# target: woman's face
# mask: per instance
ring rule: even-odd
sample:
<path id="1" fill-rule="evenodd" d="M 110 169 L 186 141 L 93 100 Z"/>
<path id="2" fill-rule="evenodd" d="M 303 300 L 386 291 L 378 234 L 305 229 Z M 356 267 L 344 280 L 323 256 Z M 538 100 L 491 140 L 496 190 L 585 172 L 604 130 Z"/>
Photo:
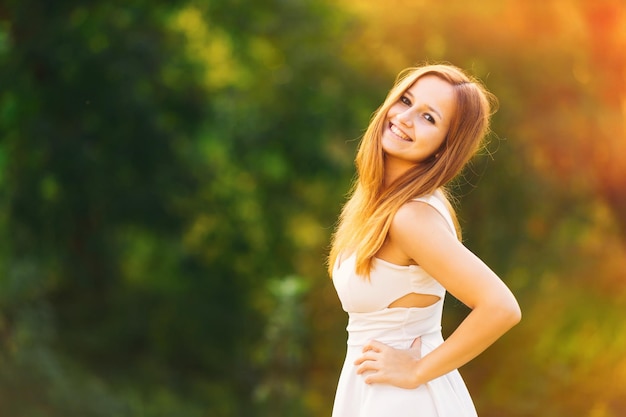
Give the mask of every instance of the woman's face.
<path id="1" fill-rule="evenodd" d="M 452 85 L 435 75 L 425 75 L 418 79 L 412 86 L 407 89 L 397 102 L 393 104 L 387 112 L 385 124 L 382 135 L 382 147 L 386 156 L 385 160 L 386 166 L 393 164 L 398 168 L 407 169 L 420 163 L 432 156 L 440 147 L 448 132 L 450 122 L 455 113 L 455 95 Z"/>

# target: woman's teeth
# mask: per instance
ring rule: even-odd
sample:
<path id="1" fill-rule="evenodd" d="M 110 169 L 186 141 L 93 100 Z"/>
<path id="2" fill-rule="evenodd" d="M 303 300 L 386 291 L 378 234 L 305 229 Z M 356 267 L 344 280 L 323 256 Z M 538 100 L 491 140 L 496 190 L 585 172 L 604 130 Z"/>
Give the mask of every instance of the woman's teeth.
<path id="1" fill-rule="evenodd" d="M 407 141 L 411 141 L 410 137 L 409 137 L 406 135 L 399 129 L 396 126 L 392 124 L 390 124 L 390 129 L 395 135 L 399 137 L 403 140 Z"/>

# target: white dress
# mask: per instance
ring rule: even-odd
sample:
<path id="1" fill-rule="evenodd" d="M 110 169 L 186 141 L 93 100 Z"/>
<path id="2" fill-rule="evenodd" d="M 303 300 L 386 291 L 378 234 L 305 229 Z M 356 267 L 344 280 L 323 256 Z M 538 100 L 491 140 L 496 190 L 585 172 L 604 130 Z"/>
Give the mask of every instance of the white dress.
<path id="1" fill-rule="evenodd" d="M 437 281 L 417 265 L 401 266 L 379 259 L 374 259 L 369 281 L 355 273 L 355 257 L 353 255 L 336 263 L 333 273 L 333 282 L 343 308 L 349 315 L 348 327 L 347 354 L 338 383 L 332 417 L 476 417 L 477 413 L 467 389 L 457 369 L 414 389 L 405 389 L 383 384 L 364 384 L 364 375 L 357 375 L 354 362 L 362 353 L 363 344 L 374 339 L 398 349 L 408 349 L 417 337 L 421 337 L 421 353 L 423 357 L 442 343 L 441 322 L 445 290 Z M 424 308 L 387 308 L 390 303 L 412 292 L 439 296 L 439 302 Z M 434 195 L 414 199 L 432 206 L 442 215 L 454 231 L 454 225 L 445 204 Z"/>

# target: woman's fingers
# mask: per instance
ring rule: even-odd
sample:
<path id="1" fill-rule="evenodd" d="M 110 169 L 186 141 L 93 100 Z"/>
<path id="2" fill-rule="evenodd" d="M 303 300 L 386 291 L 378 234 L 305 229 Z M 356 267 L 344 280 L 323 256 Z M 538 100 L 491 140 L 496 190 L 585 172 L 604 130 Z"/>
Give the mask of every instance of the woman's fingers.
<path id="1" fill-rule="evenodd" d="M 364 360 L 357 368 L 357 374 L 362 374 L 368 372 L 376 372 L 380 371 L 381 364 L 379 361 L 373 360 Z"/>
<path id="2" fill-rule="evenodd" d="M 372 340 L 367 343 L 364 346 L 362 351 L 365 352 L 372 350 L 378 352 L 379 352 L 387 347 L 385 344 L 375 340 Z"/>
<path id="3" fill-rule="evenodd" d="M 367 362 L 375 362 L 380 360 L 382 349 L 370 347 L 371 348 L 364 347 L 362 355 L 355 360 L 354 364 L 357 366 Z M 383 347 L 387 347 L 384 344 Z"/>
<path id="4" fill-rule="evenodd" d="M 372 341 L 366 344 L 363 348 L 363 354 L 355 360 L 356 370 L 357 374 L 366 374 L 364 381 L 369 384 L 380 383 L 384 383 L 406 388 L 415 388 L 415 367 L 421 356 L 421 338 L 416 338 L 409 349 L 405 350 L 401 349 L 396 349 L 377 341 Z"/>
<path id="5" fill-rule="evenodd" d="M 375 355 L 376 355 L 376 352 L 375 352 L 370 351 L 365 353 L 361 356 L 355 360 L 354 365 L 360 365 L 365 362 L 368 361 L 374 361 L 377 359 Z"/>
<path id="6" fill-rule="evenodd" d="M 387 379 L 385 374 L 383 373 L 376 372 L 366 376 L 364 380 L 366 384 L 389 383 L 388 379 Z"/>
<path id="7" fill-rule="evenodd" d="M 366 361 L 373 361 L 377 360 L 377 354 L 387 347 L 386 345 L 377 341 L 373 340 L 364 345 L 362 351 L 363 355 L 358 358 L 354 363 L 355 365 L 359 365 Z"/>

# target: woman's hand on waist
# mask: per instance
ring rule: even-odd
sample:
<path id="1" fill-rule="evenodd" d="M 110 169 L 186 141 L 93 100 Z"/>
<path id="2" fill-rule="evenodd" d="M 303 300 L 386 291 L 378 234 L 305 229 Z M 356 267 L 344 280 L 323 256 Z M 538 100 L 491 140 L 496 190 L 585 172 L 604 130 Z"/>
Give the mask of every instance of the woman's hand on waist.
<path id="1" fill-rule="evenodd" d="M 365 383 L 370 384 L 387 384 L 403 388 L 410 389 L 417 388 L 420 384 L 417 369 L 417 365 L 421 358 L 421 338 L 417 337 L 409 349 L 397 349 L 375 340 L 373 340 L 364 345 L 363 349 L 363 353 L 354 363 L 357 367 L 357 374 L 365 374 Z"/>

